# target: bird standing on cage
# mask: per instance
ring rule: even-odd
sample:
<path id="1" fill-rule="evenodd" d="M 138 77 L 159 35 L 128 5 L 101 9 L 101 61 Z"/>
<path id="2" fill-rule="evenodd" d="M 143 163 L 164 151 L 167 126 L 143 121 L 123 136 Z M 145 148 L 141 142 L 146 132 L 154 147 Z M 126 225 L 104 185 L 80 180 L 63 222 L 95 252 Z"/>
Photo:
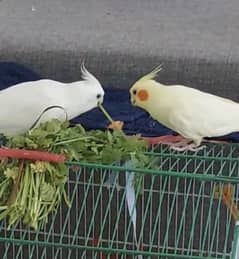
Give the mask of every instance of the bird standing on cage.
<path id="1" fill-rule="evenodd" d="M 104 91 L 99 81 L 85 68 L 83 63 L 81 67 L 82 79 L 84 80 L 68 83 L 62 83 L 57 81 L 46 79 L 21 83 L 12 86 L 1 91 L 0 92 L 0 103 L 1 107 L 0 112 L 0 133 L 9 136 L 23 133 L 43 122 L 53 119 L 63 120 L 67 119 L 70 120 L 98 106 L 98 104 L 103 102 L 104 96 Z"/>
<path id="2" fill-rule="evenodd" d="M 154 79 L 161 69 L 161 65 L 153 71 L 139 79 L 130 89 L 130 95 L 132 104 L 141 108 L 148 112 L 153 118 L 165 126 L 176 132 L 184 138 L 177 143 L 172 143 L 164 137 L 163 141 L 168 144 L 174 149 L 180 151 L 190 150 L 195 151 L 202 149 L 205 146 L 200 146 L 202 142 L 205 138 L 218 137 L 239 131 L 239 104 L 231 100 L 211 94 L 192 88 L 181 85 L 165 85 L 155 81 Z"/>
<path id="3" fill-rule="evenodd" d="M 224 136 L 239 131 L 239 104 L 229 99 L 224 98 L 211 94 L 192 88 L 180 85 L 174 85 L 168 86 L 155 81 L 155 77 L 162 68 L 158 66 L 156 69 L 139 79 L 130 89 L 130 95 L 132 104 L 141 108 L 148 112 L 153 118 L 165 126 L 178 133 L 180 136 L 163 136 L 160 140 L 160 136 L 157 140 L 158 144 L 163 143 L 168 144 L 172 148 L 179 151 L 183 151 L 188 150 L 193 151 L 197 151 L 205 147 L 200 145 L 204 139 Z M 233 202 L 234 200 L 233 195 L 234 192 L 232 184 L 224 184 L 222 188 L 219 185 L 219 191 L 217 190 L 214 194 L 215 197 L 221 197 L 226 206 L 229 208 L 234 219 L 237 220 L 238 216 L 237 206 Z"/>

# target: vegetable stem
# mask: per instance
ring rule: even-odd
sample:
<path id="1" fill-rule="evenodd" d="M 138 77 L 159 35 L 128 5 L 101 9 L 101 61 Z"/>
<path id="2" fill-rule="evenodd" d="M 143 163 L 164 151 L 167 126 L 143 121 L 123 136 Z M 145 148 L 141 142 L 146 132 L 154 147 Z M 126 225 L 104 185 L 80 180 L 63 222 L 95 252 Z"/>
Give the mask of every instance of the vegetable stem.
<path id="1" fill-rule="evenodd" d="M 21 183 L 21 179 L 23 172 L 24 165 L 24 161 L 21 161 L 19 169 L 19 171 L 16 181 L 13 186 L 10 196 L 8 200 L 8 205 L 10 205 L 14 203 L 16 201 L 17 195 L 19 191 L 19 186 Z"/>
<path id="2" fill-rule="evenodd" d="M 88 136 L 90 137 L 79 137 L 71 139 L 70 139 L 63 141 L 56 142 L 54 145 L 55 146 L 66 144 L 72 143 L 75 142 L 82 140 L 90 139 L 93 137 Z"/>
<path id="3" fill-rule="evenodd" d="M 110 122 L 113 123 L 113 119 L 112 118 L 109 114 L 105 109 L 101 103 L 98 103 L 98 106 L 103 113 Z"/>

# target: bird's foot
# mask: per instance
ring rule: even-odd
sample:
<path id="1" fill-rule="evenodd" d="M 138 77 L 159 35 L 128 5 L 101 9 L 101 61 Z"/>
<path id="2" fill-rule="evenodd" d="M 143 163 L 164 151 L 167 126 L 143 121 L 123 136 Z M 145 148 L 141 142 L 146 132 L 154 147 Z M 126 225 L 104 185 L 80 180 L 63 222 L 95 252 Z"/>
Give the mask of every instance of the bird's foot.
<path id="1" fill-rule="evenodd" d="M 144 138 L 148 143 L 152 145 L 156 144 L 160 144 L 167 145 L 172 149 L 176 151 L 191 151 L 195 152 L 203 149 L 207 146 L 198 146 L 191 141 L 179 135 L 173 136 L 175 135 L 167 135 L 163 136 L 157 137 L 152 137 Z"/>
<path id="2" fill-rule="evenodd" d="M 181 152 L 184 151 L 189 151 L 196 152 L 201 150 L 205 148 L 206 147 L 205 145 L 201 146 L 198 146 L 194 143 L 190 143 L 189 141 L 186 140 L 170 145 L 170 149 Z"/>
<path id="3" fill-rule="evenodd" d="M 176 147 L 182 145 L 182 142 L 186 142 L 186 139 L 180 135 L 163 135 L 165 136 L 155 137 L 146 137 L 142 138 L 145 139 L 149 144 L 154 145 L 162 144 L 164 145 L 175 146 L 176 143 Z M 202 142 L 210 143 L 223 144 L 228 143 L 227 141 L 219 140 L 213 140 L 203 139 Z M 188 140 L 186 144 L 188 144 L 191 142 L 189 141 Z M 193 148 L 193 151 L 195 151 L 195 148 Z M 200 148 L 201 150 L 201 147 Z"/>

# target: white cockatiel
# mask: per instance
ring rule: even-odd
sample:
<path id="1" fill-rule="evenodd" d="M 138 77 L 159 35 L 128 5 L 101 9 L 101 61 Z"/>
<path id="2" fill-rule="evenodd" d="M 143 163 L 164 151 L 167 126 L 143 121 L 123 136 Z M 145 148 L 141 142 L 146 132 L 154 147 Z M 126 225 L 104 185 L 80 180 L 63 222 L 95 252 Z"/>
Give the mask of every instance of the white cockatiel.
<path id="1" fill-rule="evenodd" d="M 20 83 L 0 91 L 0 132 L 8 136 L 23 133 L 30 129 L 38 120 L 38 123 L 47 121 L 53 119 L 65 120 L 67 114 L 67 119 L 69 120 L 94 108 L 97 107 L 98 103 L 102 103 L 104 98 L 104 91 L 98 80 L 85 68 L 84 64 L 82 64 L 81 68 L 82 79 L 84 80 L 70 83 L 62 83 L 57 81 L 46 79 L 35 81 Z"/>
<path id="2" fill-rule="evenodd" d="M 172 85 L 168 86 L 157 82 L 154 79 L 157 74 L 162 68 L 158 67 L 150 73 L 141 78 L 131 87 L 130 92 L 131 100 L 132 104 L 145 110 L 157 121 L 176 132 L 185 138 L 186 140 L 175 145 L 174 148 L 181 151 L 186 150 L 197 150 L 204 138 L 209 137 L 218 137 L 239 131 L 239 104 L 228 99 L 220 97 L 192 88 L 180 85 Z"/>

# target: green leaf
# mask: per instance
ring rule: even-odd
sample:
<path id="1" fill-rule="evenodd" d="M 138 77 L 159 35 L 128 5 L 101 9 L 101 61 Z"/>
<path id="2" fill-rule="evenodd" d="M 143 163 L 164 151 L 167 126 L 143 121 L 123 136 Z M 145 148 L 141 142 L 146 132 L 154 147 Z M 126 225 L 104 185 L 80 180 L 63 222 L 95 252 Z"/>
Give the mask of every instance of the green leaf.
<path id="1" fill-rule="evenodd" d="M 136 136 L 126 136 L 122 131 L 106 131 L 96 130 L 86 131 L 80 124 L 69 128 L 69 122 L 61 122 L 57 120 L 51 120 L 23 134 L 8 139 L 7 147 L 43 150 L 63 154 L 66 156 L 69 161 L 77 161 L 93 163 L 113 164 L 122 161 L 133 160 L 136 167 L 143 168 L 152 166 L 148 156 L 143 155 L 147 148 L 147 144 Z M 57 164 L 37 161 L 35 162 L 24 162 L 23 176 L 19 185 L 19 190 L 17 194 L 16 202 L 8 208 L 0 213 L 0 218 L 8 217 L 10 225 L 15 223 L 22 219 L 26 224 L 35 228 L 42 226 L 46 223 L 49 213 L 55 211 L 62 199 L 62 197 L 69 206 L 69 201 L 64 190 L 64 186 L 68 179 L 68 167 L 64 164 Z M 0 205 L 5 206 L 12 189 L 13 181 L 18 174 L 20 161 L 16 159 L 0 161 Z M 136 174 L 135 180 L 136 190 L 141 188 L 143 174 Z"/>
<path id="2" fill-rule="evenodd" d="M 111 133 L 109 132 L 111 131 L 107 131 L 107 135 L 109 143 L 112 143 L 113 141 L 113 137 Z"/>
<path id="3" fill-rule="evenodd" d="M 51 202 L 53 200 L 55 193 L 55 188 L 53 188 L 53 186 L 48 183 L 43 183 L 40 187 L 40 199 L 43 201 L 47 202 Z"/>
<path id="4" fill-rule="evenodd" d="M 14 167 L 12 168 L 8 168 L 4 171 L 4 175 L 8 178 L 11 178 L 14 182 L 18 176 L 19 172 L 19 168 L 18 167 Z"/>
<path id="5" fill-rule="evenodd" d="M 14 137 L 9 139 L 8 143 L 8 147 L 10 143 L 10 146 L 19 147 L 24 147 L 25 145 L 25 137 L 22 135 L 18 135 L 20 136 L 16 136 Z"/>

